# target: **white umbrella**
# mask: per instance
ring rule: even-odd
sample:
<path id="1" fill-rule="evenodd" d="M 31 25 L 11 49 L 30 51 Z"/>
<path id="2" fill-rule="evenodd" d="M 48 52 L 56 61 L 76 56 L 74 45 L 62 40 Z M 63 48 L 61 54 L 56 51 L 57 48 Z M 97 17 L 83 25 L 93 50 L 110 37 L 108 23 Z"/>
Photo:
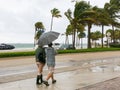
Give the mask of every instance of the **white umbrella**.
<path id="1" fill-rule="evenodd" d="M 38 45 L 43 45 L 41 46 L 46 45 L 47 45 L 51 43 L 52 42 L 57 39 L 60 33 L 52 31 L 48 31 L 50 32 L 43 33 L 40 37 L 38 41 Z"/>

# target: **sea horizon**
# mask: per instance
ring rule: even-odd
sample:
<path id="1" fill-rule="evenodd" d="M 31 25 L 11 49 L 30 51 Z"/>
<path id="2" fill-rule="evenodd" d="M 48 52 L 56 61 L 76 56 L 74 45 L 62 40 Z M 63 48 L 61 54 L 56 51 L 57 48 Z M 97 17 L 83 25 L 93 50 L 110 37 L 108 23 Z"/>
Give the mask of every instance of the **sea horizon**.
<path id="1" fill-rule="evenodd" d="M 0 50 L 0 51 L 4 52 L 5 51 L 21 51 L 24 50 L 22 51 L 26 50 L 28 51 L 29 50 L 35 50 L 36 46 L 35 48 L 34 43 L 4 43 L 7 44 L 12 45 L 16 48 L 9 50 Z M 86 48 L 88 46 L 85 44 L 83 44 L 83 48 Z M 82 46 L 77 47 L 80 48 Z M 62 43 L 59 44 L 62 45 Z"/>

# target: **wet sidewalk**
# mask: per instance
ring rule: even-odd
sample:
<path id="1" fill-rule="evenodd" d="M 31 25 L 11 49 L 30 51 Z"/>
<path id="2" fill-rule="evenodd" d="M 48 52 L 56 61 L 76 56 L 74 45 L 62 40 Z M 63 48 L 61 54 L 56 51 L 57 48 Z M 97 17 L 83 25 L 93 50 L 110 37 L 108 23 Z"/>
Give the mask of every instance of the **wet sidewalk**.
<path id="1" fill-rule="evenodd" d="M 57 82 L 54 84 L 51 83 L 51 80 L 49 80 L 49 82 L 50 86 L 46 87 L 44 84 L 40 85 L 36 85 L 35 81 L 37 80 L 34 78 L 27 79 L 23 80 L 16 81 L 2 84 L 0 84 L 0 90 L 89 90 L 89 89 L 83 89 L 81 88 L 96 84 L 97 83 L 103 82 L 110 79 L 115 78 L 120 76 L 120 72 L 116 70 L 114 71 L 110 68 L 106 68 L 105 70 L 99 69 L 98 70 L 98 65 L 97 67 L 85 68 L 83 68 L 77 67 L 70 71 L 70 70 L 64 72 L 60 72 L 55 74 L 55 79 L 56 77 Z M 44 77 L 45 79 L 46 75 L 45 73 Z M 97 89 L 93 89 L 94 90 L 99 90 Z M 103 90 L 105 90 L 104 88 Z M 90 90 L 93 90 L 91 89 Z"/>
<path id="2" fill-rule="evenodd" d="M 9 71 L 10 72 L 5 74 L 7 75 L 5 77 L 3 72 L 1 72 L 0 85 L 0 90 L 119 90 L 119 84 L 115 84 L 120 82 L 120 56 L 119 54 L 120 52 L 105 52 L 103 53 L 95 53 L 81 54 L 77 54 L 63 55 L 57 56 L 58 64 L 55 71 L 55 79 L 58 81 L 54 84 L 52 84 L 50 79 L 49 82 L 50 86 L 46 87 L 44 84 L 40 85 L 36 85 L 36 78 L 35 78 L 37 73 L 35 67 L 33 64 L 34 58 L 30 57 L 31 58 L 23 58 L 19 59 L 15 58 L 15 60 L 2 60 L 0 66 L 1 64 L 1 70 L 5 71 Z M 46 70 L 44 70 L 44 79 L 46 76 L 48 71 Z M 15 74 L 13 76 L 13 70 Z M 5 63 L 9 61 L 11 62 L 7 63 Z M 17 73 L 21 71 L 21 73 Z M 32 69 L 32 72 L 28 72 L 31 71 Z M 22 66 L 26 65 L 25 66 L 25 67 Z M 115 87 L 117 88 L 112 88 Z"/>

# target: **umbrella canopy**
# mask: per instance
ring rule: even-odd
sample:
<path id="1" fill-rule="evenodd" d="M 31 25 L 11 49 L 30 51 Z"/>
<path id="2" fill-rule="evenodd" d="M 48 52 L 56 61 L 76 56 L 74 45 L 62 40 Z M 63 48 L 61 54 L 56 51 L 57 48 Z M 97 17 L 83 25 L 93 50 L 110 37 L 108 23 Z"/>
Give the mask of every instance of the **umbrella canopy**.
<path id="1" fill-rule="evenodd" d="M 60 33 L 52 31 L 48 31 L 50 32 L 43 33 L 40 37 L 38 41 L 38 45 L 43 45 L 41 46 L 46 45 L 47 45 L 51 43 L 52 42 L 57 39 Z"/>

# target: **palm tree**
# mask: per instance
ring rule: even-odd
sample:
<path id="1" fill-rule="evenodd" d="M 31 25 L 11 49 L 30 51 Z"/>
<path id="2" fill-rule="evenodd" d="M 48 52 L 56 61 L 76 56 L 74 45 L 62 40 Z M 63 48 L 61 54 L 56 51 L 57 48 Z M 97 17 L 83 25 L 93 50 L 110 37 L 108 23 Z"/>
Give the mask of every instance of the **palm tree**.
<path id="1" fill-rule="evenodd" d="M 77 34 L 76 41 L 76 45 L 78 45 L 79 44 L 78 39 L 80 39 L 78 36 L 80 35 L 78 34 L 83 35 L 84 35 L 85 27 L 85 26 L 80 23 L 79 22 L 76 26 L 77 31 L 76 29 Z M 81 42 L 82 40 L 83 36 L 82 38 L 81 36 Z"/>
<path id="2" fill-rule="evenodd" d="M 86 34 L 84 32 L 80 32 L 78 35 L 79 41 L 81 38 L 81 50 L 83 47 L 83 38 L 85 38 Z"/>
<path id="3" fill-rule="evenodd" d="M 87 25 L 88 27 L 88 48 L 91 48 L 90 35 L 91 30 L 92 26 L 92 24 L 97 24 L 96 17 L 96 12 L 93 10 L 92 10 L 90 5 L 88 5 L 90 4 L 84 1 L 79 1 L 81 2 L 77 2 L 75 6 L 74 16 L 78 19 L 76 20 L 79 20 L 79 24 L 80 23 L 84 25 Z"/>
<path id="4" fill-rule="evenodd" d="M 68 25 L 66 29 L 65 36 L 66 34 L 66 38 L 65 43 L 67 46 L 69 43 L 68 35 L 73 35 L 73 30 L 72 32 L 73 28 L 72 25 Z M 72 40 L 73 40 L 73 39 L 72 38 Z"/>
<path id="5" fill-rule="evenodd" d="M 50 31 L 52 31 L 53 21 L 54 16 L 55 17 L 58 18 L 63 16 L 60 15 L 60 11 L 58 9 L 54 8 L 51 10 L 52 17 L 51 20 L 51 26 Z"/>
<path id="6" fill-rule="evenodd" d="M 113 30 L 112 29 L 108 29 L 107 31 L 106 29 L 106 36 L 107 38 L 107 33 L 110 32 L 111 33 L 110 38 L 111 36 L 111 43 L 113 40 Z"/>
<path id="7" fill-rule="evenodd" d="M 84 12 L 83 15 L 83 20 L 82 18 L 81 22 L 86 24 L 88 27 L 88 48 L 91 48 L 91 40 L 90 42 L 91 35 L 90 37 L 91 29 L 93 24 L 98 24 L 97 20 L 96 19 L 96 12 L 91 9 L 89 10 Z"/>
<path id="8" fill-rule="evenodd" d="M 85 26 L 85 23 L 82 22 L 83 19 L 82 14 L 92 6 L 88 5 L 90 4 L 84 1 L 77 2 L 76 0 L 76 2 L 74 12 L 74 17 L 76 18 L 78 25 L 77 23 L 76 27 L 80 27 L 81 28 L 77 28 L 77 32 L 79 32 L 82 36 L 82 34 L 85 29 L 84 30 Z"/>
<path id="9" fill-rule="evenodd" d="M 91 37 L 92 41 L 95 41 L 95 48 L 97 45 L 96 44 L 96 40 L 100 40 L 98 39 L 101 38 L 102 34 L 100 31 L 97 31 L 89 33 L 91 34 Z"/>
<path id="10" fill-rule="evenodd" d="M 81 13 L 82 14 L 89 6 L 86 2 L 82 1 L 80 2 L 76 2 L 75 7 L 73 14 L 73 18 L 72 16 L 72 13 L 70 9 L 67 10 L 67 12 L 65 12 L 65 16 L 67 17 L 70 22 L 71 26 L 72 24 L 73 30 L 73 48 L 75 48 L 75 43 L 76 39 L 75 41 L 76 33 L 78 30 L 79 25 L 80 26 L 85 27 L 84 26 L 83 24 L 78 21 L 80 21 L 79 17 Z M 82 26 L 82 25 L 83 25 L 83 26 Z"/>
<path id="11" fill-rule="evenodd" d="M 105 12 L 104 8 L 99 8 L 96 6 L 92 8 L 94 9 L 92 10 L 95 10 L 97 14 L 97 19 L 98 25 L 101 25 L 102 27 L 102 32 L 101 43 L 103 48 L 103 44 L 104 30 L 104 26 L 108 26 L 110 23 L 109 24 L 110 20 L 110 17 L 108 13 L 106 12 Z"/>
<path id="12" fill-rule="evenodd" d="M 118 43 L 120 39 L 120 30 L 119 29 L 115 29 L 115 42 L 117 42 Z"/>
<path id="13" fill-rule="evenodd" d="M 34 47 L 35 45 L 35 39 L 37 41 L 42 33 L 43 33 L 45 29 L 43 23 L 41 22 L 36 22 L 35 25 L 35 30 L 34 43 Z"/>
<path id="14" fill-rule="evenodd" d="M 111 19 L 112 19 L 110 23 L 111 23 L 113 32 L 113 43 L 115 43 L 115 38 L 114 31 L 114 27 L 119 26 L 120 25 L 117 21 L 118 18 L 119 20 L 120 16 L 119 14 L 120 10 L 120 0 L 110 0 L 110 2 L 105 4 L 105 9 L 107 13 L 109 13 Z"/>
<path id="15" fill-rule="evenodd" d="M 70 27 L 72 27 L 69 29 L 72 29 L 73 39 L 72 37 L 73 48 L 75 48 L 75 34 L 76 30 L 75 32 L 76 27 L 75 29 L 76 22 L 74 18 L 72 17 L 72 13 L 70 9 L 68 9 L 67 12 L 64 13 L 65 15 L 68 19 L 70 23 Z"/>

